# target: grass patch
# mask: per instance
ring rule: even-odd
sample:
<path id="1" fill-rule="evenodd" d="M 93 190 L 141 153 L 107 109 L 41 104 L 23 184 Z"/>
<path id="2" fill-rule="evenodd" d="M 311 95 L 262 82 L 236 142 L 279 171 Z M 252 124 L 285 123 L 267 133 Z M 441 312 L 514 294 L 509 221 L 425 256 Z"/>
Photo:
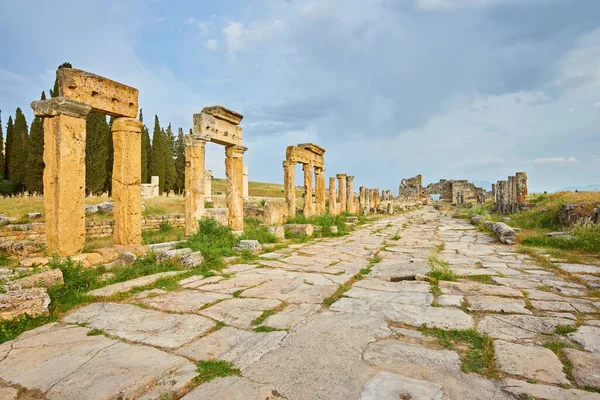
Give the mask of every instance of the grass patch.
<path id="1" fill-rule="evenodd" d="M 106 332 L 100 329 L 92 329 L 85 335 L 90 336 L 106 335 Z"/>
<path id="2" fill-rule="evenodd" d="M 448 262 L 443 260 L 439 258 L 437 252 L 435 252 L 428 257 L 428 263 L 432 269 L 427 275 L 431 277 L 436 283 L 441 280 L 450 281 L 455 281 L 458 279 L 458 275 L 454 271 L 450 270 Z"/>
<path id="3" fill-rule="evenodd" d="M 261 243 L 277 243 L 277 237 L 267 231 L 267 227 L 262 225 L 262 222 L 259 218 L 248 217 L 244 219 L 244 234 L 239 237 L 239 239 L 248 240 L 257 240 Z"/>
<path id="4" fill-rule="evenodd" d="M 202 361 L 198 362 L 196 372 L 198 372 L 197 376 L 193 378 L 194 382 L 198 384 L 202 384 L 210 381 L 216 378 L 231 376 L 241 376 L 241 371 L 235 367 L 233 363 L 225 361 L 212 359 L 214 360 Z"/>
<path id="5" fill-rule="evenodd" d="M 569 325 L 557 325 L 555 328 L 555 333 L 560 335 L 564 335 L 575 332 L 577 331 L 577 327 Z"/>
<path id="6" fill-rule="evenodd" d="M 319 238 L 320 237 L 338 237 L 347 235 L 350 231 L 350 227 L 346 225 L 346 217 L 355 215 L 348 213 L 342 213 L 342 214 L 335 216 L 328 214 L 317 216 L 317 215 L 307 218 L 302 214 L 298 214 L 286 222 L 289 224 L 309 224 L 322 227 L 320 232 L 314 232 L 313 237 Z M 337 233 L 333 233 L 331 230 L 332 225 L 337 227 Z M 359 223 L 362 221 L 359 215 Z M 286 233 L 286 238 L 288 237 Z"/>
<path id="7" fill-rule="evenodd" d="M 286 331 L 286 329 L 272 328 L 274 327 L 264 326 L 258 326 L 252 329 L 255 332 L 267 332 L 282 331 Z"/>
<path id="8" fill-rule="evenodd" d="M 495 283 L 493 280 L 491 275 L 467 275 L 462 278 L 466 279 L 480 283 L 485 284 L 490 284 L 495 285 Z"/>
<path id="9" fill-rule="evenodd" d="M 423 334 L 437 338 L 440 345 L 448 349 L 453 349 L 457 351 L 461 357 L 462 363 L 461 367 L 464 373 L 474 372 L 489 377 L 499 377 L 500 374 L 495 365 L 492 339 L 483 335 L 474 329 L 460 330 L 445 330 L 423 326 L 420 330 Z"/>
<path id="10" fill-rule="evenodd" d="M 183 240 L 185 236 L 184 230 L 181 228 L 173 226 L 167 222 L 161 222 L 158 230 L 146 230 L 142 232 L 142 240 L 143 244 L 151 244 L 160 243 Z"/>
<path id="11" fill-rule="evenodd" d="M 570 360 L 565 356 L 563 349 L 571 347 L 567 344 L 559 341 L 553 341 L 542 344 L 542 346 L 550 350 L 555 353 L 563 365 L 563 371 L 566 374 L 568 379 L 572 382 L 574 382 L 573 370 L 573 366 Z"/>

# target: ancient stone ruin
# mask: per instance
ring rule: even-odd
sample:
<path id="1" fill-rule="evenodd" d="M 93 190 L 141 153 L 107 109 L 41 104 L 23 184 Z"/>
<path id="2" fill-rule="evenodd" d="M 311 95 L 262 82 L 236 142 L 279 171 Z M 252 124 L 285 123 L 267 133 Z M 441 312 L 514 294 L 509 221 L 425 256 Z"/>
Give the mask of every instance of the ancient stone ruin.
<path id="1" fill-rule="evenodd" d="M 283 163 L 284 173 L 284 191 L 289 217 L 293 217 L 296 213 L 295 171 L 295 166 L 299 163 L 303 165 L 304 179 L 304 198 L 303 213 L 307 218 L 316 213 L 320 215 L 325 213 L 325 195 L 324 156 L 325 150 L 317 145 L 310 143 L 306 143 L 295 146 L 288 146 L 286 150 L 286 159 Z M 313 204 L 312 196 L 313 190 L 313 169 L 315 177 L 315 196 L 316 204 Z"/>
<path id="2" fill-rule="evenodd" d="M 44 118 L 44 158 L 45 167 L 43 176 L 46 223 L 45 233 L 48 252 L 63 255 L 73 255 L 82 251 L 85 241 L 85 164 L 86 115 L 92 110 L 104 113 L 114 117 L 112 128 L 114 155 L 112 190 L 114 201 L 114 243 L 120 245 L 141 245 L 141 123 L 136 119 L 138 112 L 138 90 L 112 80 L 77 69 L 63 68 L 57 71 L 58 97 L 30 103 L 35 115 Z"/>
<path id="3" fill-rule="evenodd" d="M 440 195 L 440 201 L 445 203 L 456 204 L 484 204 L 490 194 L 484 189 L 476 186 L 466 180 L 454 180 L 442 179 L 438 182 L 429 184 L 423 189 L 422 193 L 427 196 L 436 195 Z"/>
<path id="4" fill-rule="evenodd" d="M 151 179 L 151 183 L 141 184 L 142 198 L 153 198 L 159 196 L 159 177 L 157 176 L 152 176 Z"/>
<path id="5" fill-rule="evenodd" d="M 402 179 L 399 188 L 399 196 L 401 200 L 406 201 L 421 201 L 422 179 L 422 174 L 417 175 L 417 176 L 405 179 Z"/>
<path id="6" fill-rule="evenodd" d="M 207 141 L 225 146 L 226 188 L 226 203 L 228 211 L 227 224 L 235 233 L 240 233 L 244 230 L 243 219 L 243 155 L 247 148 L 242 145 L 242 128 L 238 125 L 244 117 L 240 114 L 221 106 L 205 107 L 201 113 L 193 115 L 193 133 L 185 136 L 186 152 L 185 183 L 185 206 L 186 234 L 190 235 L 198 230 L 198 220 L 204 216 L 205 191 L 210 184 L 205 169 L 205 148 Z"/>
<path id="7" fill-rule="evenodd" d="M 509 176 L 507 180 L 496 181 L 498 182 L 492 185 L 492 199 L 494 203 L 493 210 L 504 214 L 515 213 L 522 211 L 528 207 L 527 173 L 523 172 L 518 172 L 513 176 Z"/>

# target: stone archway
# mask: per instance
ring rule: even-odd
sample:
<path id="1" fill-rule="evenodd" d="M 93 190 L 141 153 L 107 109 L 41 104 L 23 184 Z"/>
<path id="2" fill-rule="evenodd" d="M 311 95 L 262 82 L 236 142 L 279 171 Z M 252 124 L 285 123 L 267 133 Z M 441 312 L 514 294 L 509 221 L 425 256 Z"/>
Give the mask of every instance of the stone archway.
<path id="1" fill-rule="evenodd" d="M 304 179 L 304 200 L 303 213 L 307 218 L 314 214 L 320 215 L 325 213 L 325 195 L 324 156 L 325 150 L 319 146 L 311 143 L 306 143 L 295 146 L 288 146 L 286 150 L 286 159 L 283 163 L 284 171 L 284 190 L 286 202 L 288 210 L 288 215 L 291 219 L 296 212 L 295 172 L 295 166 L 299 163 L 303 165 Z M 316 191 L 315 189 L 316 204 L 314 212 L 312 201 L 313 181 L 312 177 L 314 169 Z"/>
<path id="2" fill-rule="evenodd" d="M 243 155 L 247 148 L 242 145 L 242 129 L 239 125 L 244 116 L 222 106 L 205 107 L 201 113 L 193 115 L 193 134 L 185 136 L 186 154 L 185 179 L 185 226 L 186 236 L 195 233 L 198 229 L 198 221 L 204 214 L 205 188 L 210 185 L 205 185 L 205 148 L 207 141 L 225 146 L 225 164 L 227 185 L 226 196 L 226 202 L 228 210 L 228 226 L 236 233 L 242 233 L 244 228 L 243 215 Z"/>
<path id="3" fill-rule="evenodd" d="M 85 243 L 85 165 L 86 119 L 88 113 L 93 110 L 115 117 L 112 127 L 114 151 L 112 186 L 114 205 L 114 244 L 119 245 L 138 245 L 142 243 L 141 230 L 141 124 L 136 118 L 138 113 L 138 90 L 107 78 L 73 68 L 57 69 L 58 97 L 30 103 L 35 115 L 44 118 L 44 158 L 45 168 L 43 172 L 46 242 L 48 252 L 66 256 L 80 253 Z"/>

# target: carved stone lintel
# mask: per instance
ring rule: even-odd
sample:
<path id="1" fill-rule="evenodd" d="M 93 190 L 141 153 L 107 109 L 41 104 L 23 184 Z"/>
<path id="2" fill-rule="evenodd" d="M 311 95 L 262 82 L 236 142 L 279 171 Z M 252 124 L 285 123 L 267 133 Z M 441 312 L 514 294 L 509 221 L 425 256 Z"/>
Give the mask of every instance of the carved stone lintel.
<path id="1" fill-rule="evenodd" d="M 243 115 L 235 111 L 229 109 L 225 107 L 217 105 L 218 106 L 214 106 L 206 107 L 202 110 L 202 113 L 208 114 L 216 118 L 227 121 L 235 125 L 239 125 L 242 119 L 243 119 Z"/>
<path id="2" fill-rule="evenodd" d="M 248 148 L 243 146 L 227 146 L 225 150 L 226 157 L 231 158 L 240 158 L 242 157 L 244 153 Z"/>
<path id="3" fill-rule="evenodd" d="M 42 117 L 53 117 L 61 115 L 65 115 L 71 117 L 85 119 L 92 108 L 91 106 L 85 103 L 62 97 L 51 98 L 53 99 L 35 101 L 31 103 L 31 107 L 33 110 L 35 116 Z"/>
<path id="4" fill-rule="evenodd" d="M 184 135 L 184 142 L 186 146 L 205 146 L 207 142 L 208 141 L 196 135 L 185 134 L 187 135 Z"/>

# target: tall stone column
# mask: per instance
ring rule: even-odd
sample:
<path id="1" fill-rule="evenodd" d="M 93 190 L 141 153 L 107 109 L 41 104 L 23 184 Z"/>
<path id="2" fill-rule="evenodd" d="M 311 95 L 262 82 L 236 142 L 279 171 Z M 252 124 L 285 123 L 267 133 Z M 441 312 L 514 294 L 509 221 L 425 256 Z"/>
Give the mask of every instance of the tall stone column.
<path id="1" fill-rule="evenodd" d="M 338 192 L 339 203 L 338 201 L 340 213 L 342 213 L 346 211 L 347 207 L 347 193 L 346 174 L 337 174 L 336 176 L 338 180 L 338 185 L 339 193 Z"/>
<path id="2" fill-rule="evenodd" d="M 75 255 L 82 250 L 85 242 L 85 160 L 86 126 L 86 117 L 92 107 L 84 103 L 61 97 L 48 100 L 38 101 L 30 103 L 35 115 L 39 117 L 44 117 L 44 149 L 43 158 L 45 165 L 43 174 L 46 246 L 48 254 L 57 254 L 63 256 Z"/>
<path id="3" fill-rule="evenodd" d="M 329 214 L 333 216 L 334 215 L 338 215 L 337 208 L 337 197 L 336 182 L 336 178 L 334 177 L 330 177 L 329 180 Z"/>
<path id="4" fill-rule="evenodd" d="M 362 213 L 365 208 L 365 188 L 362 186 L 360 186 L 359 189 L 359 212 Z"/>
<path id="5" fill-rule="evenodd" d="M 205 165 L 205 152 L 206 140 L 190 135 L 185 135 L 186 158 L 185 171 L 185 232 L 188 236 L 198 231 L 198 220 L 202 218 L 204 214 L 204 193 L 206 184 Z"/>
<path id="6" fill-rule="evenodd" d="M 516 172 L 516 182 L 517 187 L 516 189 L 517 193 L 517 197 L 518 207 L 521 211 L 528 203 L 527 174 L 524 172 Z"/>
<path id="7" fill-rule="evenodd" d="M 228 146 L 225 150 L 226 158 L 225 162 L 227 187 L 226 198 L 226 202 L 228 210 L 228 225 L 234 233 L 242 233 L 244 228 L 243 213 L 243 155 L 247 148 L 243 146 Z"/>
<path id="8" fill-rule="evenodd" d="M 503 180 L 502 182 L 503 194 L 503 213 L 508 215 L 509 211 L 509 185 L 507 180 Z"/>
<path id="9" fill-rule="evenodd" d="M 374 191 L 373 196 L 375 212 L 377 213 L 378 205 L 379 207 L 380 197 L 380 192 L 378 188 L 374 189 Z"/>
<path id="10" fill-rule="evenodd" d="M 512 205 L 511 208 L 511 212 L 514 213 L 518 212 L 519 207 L 518 206 L 518 201 L 517 184 L 517 180 L 516 176 L 512 176 L 511 179 L 511 201 Z"/>
<path id="11" fill-rule="evenodd" d="M 371 213 L 373 208 L 374 208 L 373 193 L 373 189 L 367 189 L 367 207 L 368 213 Z"/>
<path id="12" fill-rule="evenodd" d="M 313 187 L 312 188 L 313 181 L 312 183 L 313 166 L 310 164 L 303 164 L 304 180 L 304 206 L 303 208 L 304 216 L 308 218 L 312 215 L 312 197 Z"/>
<path id="13" fill-rule="evenodd" d="M 288 161 L 283 161 L 284 175 L 284 193 L 287 206 L 288 210 L 288 214 L 289 218 L 293 218 L 296 214 L 296 202 L 295 179 L 295 170 L 296 162 Z"/>
<path id="14" fill-rule="evenodd" d="M 127 245 L 142 245 L 142 235 L 141 220 L 142 216 L 141 201 L 141 136 L 142 124 L 138 119 L 122 117 L 114 119 L 112 127 L 114 154 L 112 181 L 112 192 L 114 204 L 114 228 L 113 232 L 114 244 Z"/>
<path id="15" fill-rule="evenodd" d="M 492 191 L 491 195 L 492 201 L 492 211 L 495 211 L 496 209 L 497 204 L 496 200 L 497 192 L 497 186 L 496 184 L 492 184 Z"/>
<path id="16" fill-rule="evenodd" d="M 314 168 L 315 180 L 315 186 L 316 208 L 316 214 L 321 215 L 325 214 L 325 182 L 324 169 L 322 168 L 316 167 Z"/>
<path id="17" fill-rule="evenodd" d="M 347 206 L 346 210 L 351 213 L 355 213 L 354 206 L 354 202 L 355 198 L 353 182 L 354 180 L 354 176 L 347 176 L 346 178 L 347 190 L 346 194 L 347 202 Z"/>
<path id="18" fill-rule="evenodd" d="M 246 166 L 243 166 L 243 200 L 247 201 L 249 197 L 248 180 L 248 166 L 244 165 Z"/>
<path id="19" fill-rule="evenodd" d="M 212 201 L 212 177 L 213 171 L 211 170 L 206 170 L 204 173 L 204 191 L 205 201 L 213 202 Z"/>

